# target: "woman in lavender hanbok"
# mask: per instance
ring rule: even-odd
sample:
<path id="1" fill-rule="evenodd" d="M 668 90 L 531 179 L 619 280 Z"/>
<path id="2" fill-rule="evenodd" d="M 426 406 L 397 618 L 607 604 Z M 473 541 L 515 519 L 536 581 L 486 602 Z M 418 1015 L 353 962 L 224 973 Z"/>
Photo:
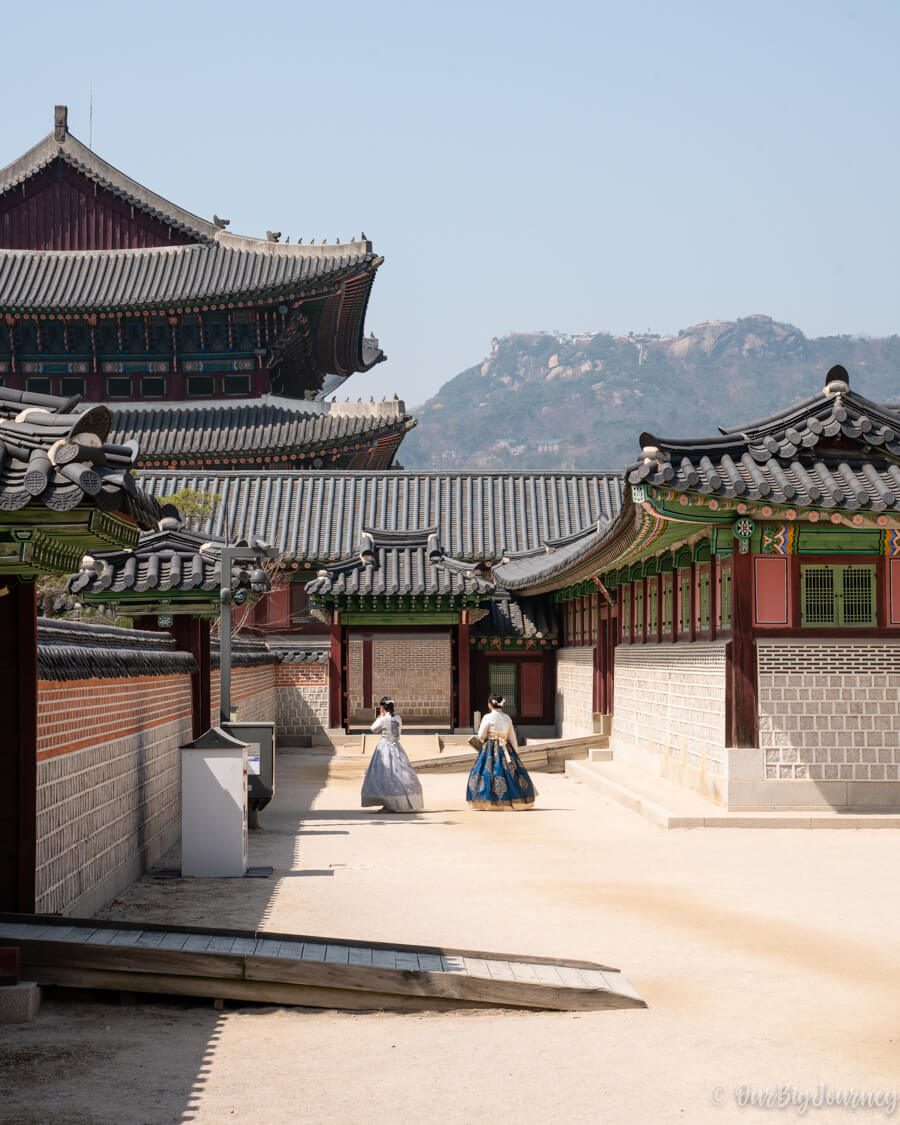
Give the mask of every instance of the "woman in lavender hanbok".
<path id="1" fill-rule="evenodd" d="M 383 698 L 379 704 L 375 720 L 370 728 L 372 732 L 380 735 L 368 767 L 362 786 L 362 806 L 381 806 L 384 811 L 393 812 L 421 811 L 424 807 L 422 787 L 410 762 L 399 742 L 403 719 L 394 713 L 394 702 L 389 698 Z"/>

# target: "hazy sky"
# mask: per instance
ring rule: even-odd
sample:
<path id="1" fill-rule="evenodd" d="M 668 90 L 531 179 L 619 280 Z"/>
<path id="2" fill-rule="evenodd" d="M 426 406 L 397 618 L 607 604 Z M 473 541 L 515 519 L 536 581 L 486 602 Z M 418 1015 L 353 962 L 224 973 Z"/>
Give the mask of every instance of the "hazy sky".
<path id="1" fill-rule="evenodd" d="M 384 258 L 366 323 L 378 336 L 391 362 L 346 384 L 353 396 L 399 392 L 412 406 L 487 353 L 491 337 L 515 330 L 674 332 L 697 321 L 763 312 L 793 323 L 809 334 L 898 332 L 898 120 L 900 5 L 892 2 L 576 2 L 399 3 L 394 0 L 230 3 L 2 3 L 0 167 L 50 132 L 54 102 L 68 103 L 72 132 L 89 140 L 89 90 L 93 82 L 93 148 L 155 191 L 206 217 L 223 214 L 237 233 L 346 240 L 364 230 Z"/>

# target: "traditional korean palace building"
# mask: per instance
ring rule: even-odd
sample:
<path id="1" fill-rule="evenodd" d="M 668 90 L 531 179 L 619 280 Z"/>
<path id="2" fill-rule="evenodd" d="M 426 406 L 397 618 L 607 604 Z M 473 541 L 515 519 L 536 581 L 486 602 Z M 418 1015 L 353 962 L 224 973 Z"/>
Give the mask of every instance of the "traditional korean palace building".
<path id="1" fill-rule="evenodd" d="M 205 220 L 164 199 L 114 168 L 68 132 L 66 107 L 56 107 L 53 132 L 0 172 L 0 385 L 33 393 L 105 402 L 113 412 L 114 440 L 137 439 L 144 463 L 157 468 L 312 467 L 389 468 L 402 437 L 414 423 L 400 403 L 325 403 L 349 376 L 367 371 L 386 358 L 374 337 L 363 332 L 366 307 L 381 258 L 364 235 L 347 243 L 291 243 L 272 231 L 263 239 L 230 234 L 227 219 Z"/>
<path id="2" fill-rule="evenodd" d="M 642 457 L 625 471 L 627 490 L 621 510 L 611 523 L 556 549 L 495 568 L 494 579 L 515 596 L 554 597 L 559 608 L 564 653 L 581 652 L 598 722 L 608 725 L 614 755 L 708 796 L 731 809 L 834 807 L 860 809 L 896 808 L 900 801 L 900 409 L 871 402 L 851 390 L 846 370 L 834 367 L 821 394 L 773 416 L 699 441 L 641 435 Z"/>
<path id="3" fill-rule="evenodd" d="M 0 908 L 90 912 L 109 900 L 176 841 L 180 821 L 180 747 L 220 717 L 220 678 L 210 624 L 231 597 L 242 629 L 231 664 L 229 706 L 241 720 L 274 720 L 281 741 L 324 741 L 370 720 L 374 702 L 389 693 L 407 722 L 467 732 L 492 691 L 504 694 L 521 735 L 608 739 L 615 757 L 733 809 L 900 808 L 900 408 L 871 402 L 852 389 L 845 369 L 831 368 L 820 393 L 773 416 L 702 439 L 640 438 L 641 457 L 623 472 L 428 473 L 397 469 L 396 451 L 413 422 L 401 402 L 325 402 L 343 381 L 385 358 L 362 324 L 379 258 L 366 238 L 328 246 L 239 237 L 160 198 L 97 157 L 68 132 L 65 109 L 58 106 L 52 134 L 0 173 L 0 644 L 17 659 L 0 684 Z M 113 608 L 136 627 L 37 619 L 34 581 L 47 574 L 67 575 L 67 597 Z M 185 488 L 219 498 L 203 528 L 188 529 L 166 498 Z M 275 552 L 268 574 L 223 548 L 261 544 Z"/>

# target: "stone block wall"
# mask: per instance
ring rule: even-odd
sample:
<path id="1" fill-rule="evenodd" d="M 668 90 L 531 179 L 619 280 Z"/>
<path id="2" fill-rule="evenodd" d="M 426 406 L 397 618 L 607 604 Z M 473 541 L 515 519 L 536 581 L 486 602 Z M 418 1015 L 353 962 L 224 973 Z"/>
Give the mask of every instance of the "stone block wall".
<path id="1" fill-rule="evenodd" d="M 135 879 L 176 840 L 180 829 L 180 746 L 191 738 L 191 676 L 174 675 L 38 682 L 37 911 L 91 914 Z"/>
<path id="2" fill-rule="evenodd" d="M 385 695 L 393 698 L 398 712 L 406 722 L 432 722 L 444 724 L 449 723 L 451 708 L 451 642 L 448 634 L 389 634 L 372 637 L 372 705 Z M 349 643 L 348 681 L 350 721 L 356 723 L 371 723 L 372 709 L 363 705 L 363 640 L 352 636 Z"/>
<path id="3" fill-rule="evenodd" d="M 585 646 L 558 649 L 557 663 L 556 723 L 561 738 L 577 737 L 593 733 L 593 648 Z"/>
<path id="4" fill-rule="evenodd" d="M 759 698 L 759 745 L 765 752 L 765 780 L 794 780 L 872 782 L 898 781 L 900 766 L 900 642 L 768 642 L 757 643 Z"/>
<path id="5" fill-rule="evenodd" d="M 271 664 L 232 668 L 231 701 L 232 709 L 236 714 L 236 721 L 273 721 L 277 718 L 276 663 Z M 220 718 L 220 671 L 214 668 L 211 672 L 210 685 L 211 702 L 210 715 L 210 725 L 217 725 Z"/>
<path id="6" fill-rule="evenodd" d="M 615 756 L 716 797 L 720 785 L 706 781 L 710 777 L 722 777 L 727 773 L 726 752 L 724 747 L 726 682 L 725 644 L 686 643 L 682 644 L 620 646 L 615 649 L 615 694 L 611 746 Z"/>
<path id="7" fill-rule="evenodd" d="M 278 739 L 288 741 L 292 738 L 304 738 L 317 734 L 329 726 L 329 701 L 328 664 L 323 662 L 310 663 L 288 662 L 276 666 L 275 679 Z"/>

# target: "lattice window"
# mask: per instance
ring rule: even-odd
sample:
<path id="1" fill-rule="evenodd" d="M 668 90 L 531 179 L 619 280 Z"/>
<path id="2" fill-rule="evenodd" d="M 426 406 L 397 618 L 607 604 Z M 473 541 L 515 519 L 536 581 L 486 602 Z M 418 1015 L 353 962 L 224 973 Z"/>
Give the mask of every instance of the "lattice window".
<path id="1" fill-rule="evenodd" d="M 665 579 L 663 598 L 663 629 L 664 635 L 668 640 L 671 636 L 673 621 L 673 578 L 670 576 Z"/>
<path id="2" fill-rule="evenodd" d="M 488 676 L 489 694 L 495 694 L 505 698 L 504 711 L 514 718 L 517 714 L 517 664 L 513 662 L 504 663 L 488 663 Z"/>
<path id="3" fill-rule="evenodd" d="M 874 566 L 852 565 L 806 565 L 801 567 L 801 622 L 804 627 L 824 627 L 873 626 L 877 625 L 876 571 Z"/>
<path id="4" fill-rule="evenodd" d="M 635 641 L 643 641 L 644 627 L 644 596 L 643 583 L 639 581 L 634 585 L 634 637 Z"/>
<path id="5" fill-rule="evenodd" d="M 721 630 L 726 631 L 731 628 L 732 620 L 732 575 L 730 567 L 723 567 L 720 572 L 720 612 L 719 617 Z"/>
<path id="6" fill-rule="evenodd" d="M 708 569 L 703 569 L 698 575 L 698 628 L 701 633 L 709 632 L 710 628 L 710 574 Z"/>
<path id="7" fill-rule="evenodd" d="M 622 641 L 626 643 L 631 640 L 631 608 L 632 602 L 630 586 L 622 586 L 622 601 L 621 610 L 622 632 Z"/>
<path id="8" fill-rule="evenodd" d="M 651 579 L 648 588 L 648 630 L 649 638 L 656 639 L 658 628 L 658 618 L 659 598 L 658 583 L 656 579 Z"/>
<path id="9" fill-rule="evenodd" d="M 679 571 L 679 632 L 689 634 L 691 625 L 691 570 Z"/>

